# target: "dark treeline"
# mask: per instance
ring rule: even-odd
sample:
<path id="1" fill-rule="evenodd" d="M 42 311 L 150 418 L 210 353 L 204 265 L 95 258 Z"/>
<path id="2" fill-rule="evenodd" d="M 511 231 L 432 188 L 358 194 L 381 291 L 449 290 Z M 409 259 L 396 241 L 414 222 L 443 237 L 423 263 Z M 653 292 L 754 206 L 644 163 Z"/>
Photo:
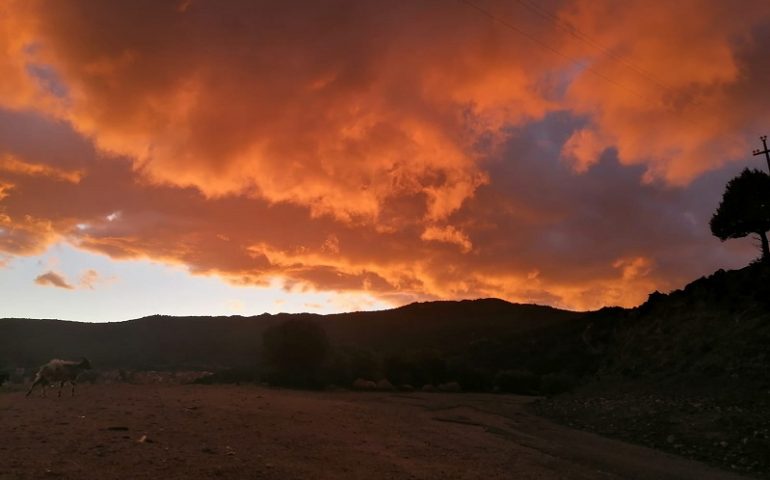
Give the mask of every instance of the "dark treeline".
<path id="1" fill-rule="evenodd" d="M 222 372 L 206 380 L 211 382 L 253 379 L 277 385 L 306 388 L 351 387 L 360 379 L 406 389 L 429 388 L 456 381 L 464 391 L 490 391 L 545 394 L 558 393 L 590 382 L 659 381 L 682 386 L 697 385 L 701 388 L 718 388 L 723 380 L 747 389 L 770 388 L 766 373 L 770 366 L 767 346 L 770 342 L 770 264 L 757 262 L 741 270 L 717 272 L 669 294 L 653 293 L 643 305 L 632 309 L 610 308 L 579 314 L 543 326 L 485 336 L 483 329 L 477 329 L 463 342 L 446 343 L 444 349 L 429 341 L 416 348 L 414 336 L 400 348 L 386 341 L 387 347 L 340 342 L 327 332 L 325 324 L 315 318 L 296 318 L 271 326 L 263 336 L 262 361 L 259 368 Z"/>
<path id="2" fill-rule="evenodd" d="M 490 391 L 531 394 L 562 392 L 575 386 L 585 377 L 595 372 L 601 361 L 601 351 L 586 341 L 584 333 L 590 320 L 577 316 L 570 321 L 496 337 L 480 336 L 450 350 L 433 347 L 415 347 L 380 349 L 357 346 L 333 344 L 320 321 L 309 319 L 290 319 L 270 327 L 263 334 L 263 362 L 255 369 L 225 370 L 201 381 L 205 383 L 259 380 L 282 386 L 306 388 L 353 387 L 360 379 L 403 390 L 420 389 L 432 390 L 444 385 L 456 385 L 464 391 Z M 591 314 L 590 322 L 607 321 L 623 309 L 609 309 Z"/>

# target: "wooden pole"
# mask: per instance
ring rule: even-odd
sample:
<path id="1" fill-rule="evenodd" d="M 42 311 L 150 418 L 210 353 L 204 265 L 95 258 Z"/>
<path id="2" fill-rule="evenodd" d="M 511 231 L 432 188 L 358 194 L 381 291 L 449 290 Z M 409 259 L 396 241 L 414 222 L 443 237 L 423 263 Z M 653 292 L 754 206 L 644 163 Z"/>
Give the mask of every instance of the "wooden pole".
<path id="1" fill-rule="evenodd" d="M 765 155 L 768 167 L 768 173 L 770 173 L 770 150 L 769 150 L 766 142 L 767 138 L 766 134 L 765 136 L 761 136 L 760 138 L 763 144 L 764 150 L 761 150 L 757 149 L 753 151 L 753 155 L 755 156 L 763 154 Z"/>

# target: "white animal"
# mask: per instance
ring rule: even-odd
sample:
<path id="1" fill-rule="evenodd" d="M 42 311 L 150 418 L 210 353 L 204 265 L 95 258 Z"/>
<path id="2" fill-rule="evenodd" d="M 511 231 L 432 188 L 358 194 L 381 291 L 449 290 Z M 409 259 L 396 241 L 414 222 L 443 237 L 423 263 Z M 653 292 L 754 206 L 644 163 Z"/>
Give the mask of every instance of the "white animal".
<path id="1" fill-rule="evenodd" d="M 61 397 L 63 386 L 68 381 L 71 385 L 71 395 L 74 397 L 76 380 L 78 376 L 82 371 L 91 369 L 91 365 L 88 359 L 84 358 L 80 362 L 55 359 L 42 366 L 37 373 L 35 379 L 26 396 L 29 396 L 37 385 L 42 385 L 42 396 L 45 396 L 45 390 L 47 386 L 51 384 L 60 383 L 58 396 Z"/>

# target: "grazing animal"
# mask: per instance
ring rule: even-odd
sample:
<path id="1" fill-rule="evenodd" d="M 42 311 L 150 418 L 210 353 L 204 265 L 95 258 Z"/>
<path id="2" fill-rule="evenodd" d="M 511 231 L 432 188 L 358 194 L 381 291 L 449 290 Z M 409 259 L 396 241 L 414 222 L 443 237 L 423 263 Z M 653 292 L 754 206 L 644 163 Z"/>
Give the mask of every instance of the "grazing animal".
<path id="1" fill-rule="evenodd" d="M 55 359 L 42 366 L 39 370 L 32 385 L 26 395 L 29 396 L 37 385 L 42 385 L 42 396 L 45 396 L 45 390 L 47 385 L 59 383 L 60 385 L 58 396 L 61 397 L 63 386 L 68 381 L 71 385 L 71 395 L 74 396 L 77 376 L 83 371 L 91 369 L 91 365 L 88 359 L 84 358 L 80 361 L 70 361 Z"/>

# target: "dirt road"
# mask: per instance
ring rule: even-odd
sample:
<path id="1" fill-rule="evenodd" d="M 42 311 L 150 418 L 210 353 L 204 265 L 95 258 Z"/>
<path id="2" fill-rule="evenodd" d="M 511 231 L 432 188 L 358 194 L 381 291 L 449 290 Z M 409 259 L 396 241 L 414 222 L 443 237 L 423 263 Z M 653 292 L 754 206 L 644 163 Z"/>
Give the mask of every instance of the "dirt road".
<path id="1" fill-rule="evenodd" d="M 465 394 L 303 392 L 242 386 L 185 386 L 97 385 L 81 386 L 77 396 L 58 399 L 52 391 L 47 398 L 32 397 L 25 399 L 22 392 L 0 393 L 0 480 L 50 478 L 73 479 L 145 478 L 158 479 L 239 478 L 250 479 L 614 479 L 736 479 L 740 477 L 670 455 L 562 427 L 527 412 L 525 397 Z"/>

